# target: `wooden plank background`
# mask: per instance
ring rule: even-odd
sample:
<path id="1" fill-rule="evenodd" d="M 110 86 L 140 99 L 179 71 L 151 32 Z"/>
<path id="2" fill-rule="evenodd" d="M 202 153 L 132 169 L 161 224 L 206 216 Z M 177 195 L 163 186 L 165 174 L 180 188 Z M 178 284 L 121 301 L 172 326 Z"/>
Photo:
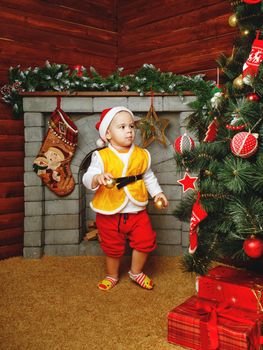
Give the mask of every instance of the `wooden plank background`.
<path id="1" fill-rule="evenodd" d="M 68 64 L 71 68 L 76 65 L 93 66 L 103 75 L 111 73 L 118 67 L 125 67 L 124 74 L 132 73 L 145 63 L 152 63 L 163 71 L 170 71 L 180 74 L 189 74 L 206 73 L 209 79 L 216 79 L 216 65 L 215 60 L 222 51 L 230 54 L 235 30 L 228 25 L 228 18 L 231 14 L 230 2 L 226 0 L 188 0 L 187 2 L 178 0 L 151 1 L 143 0 L 33 0 L 0 0 L 0 87 L 8 81 L 8 67 L 19 65 L 23 68 L 45 65 L 45 61 Z M 24 139 L 23 120 L 12 120 L 11 107 L 0 101 L 0 259 L 22 254 L 23 242 L 23 224 L 24 212 L 23 205 Z"/>
<path id="2" fill-rule="evenodd" d="M 47 1 L 35 0 L 0 0 L 0 26 L 1 30 L 0 39 L 1 69 L 2 76 L 0 78 L 2 82 L 6 79 L 5 73 L 10 65 L 14 66 L 19 64 L 23 67 L 34 66 L 42 66 L 46 60 L 52 62 L 68 64 L 71 68 L 75 65 L 94 66 L 103 74 L 107 74 L 114 70 L 116 66 L 117 52 L 116 7 L 115 1 L 90 1 L 51 0 Z"/>
<path id="3" fill-rule="evenodd" d="M 167 0 L 163 1 L 153 0 L 149 2 L 142 0 L 135 0 L 130 2 L 124 1 L 118 1 L 118 30 L 119 36 L 118 59 L 118 65 L 123 67 L 129 72 L 133 72 L 137 69 L 144 63 L 151 63 L 155 65 L 163 71 L 171 71 L 178 74 L 192 74 L 205 73 L 209 79 L 216 79 L 216 65 L 215 60 L 221 52 L 231 53 L 233 38 L 235 30 L 228 25 L 228 18 L 232 14 L 231 9 L 230 1 L 226 0 L 209 0 L 205 1 L 187 0 L 189 1 Z"/>

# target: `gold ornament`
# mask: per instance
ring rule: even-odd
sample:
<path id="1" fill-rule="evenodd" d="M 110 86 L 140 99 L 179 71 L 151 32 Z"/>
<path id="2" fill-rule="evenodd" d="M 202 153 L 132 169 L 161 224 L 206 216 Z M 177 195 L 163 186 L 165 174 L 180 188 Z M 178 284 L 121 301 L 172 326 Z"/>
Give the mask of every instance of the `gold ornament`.
<path id="1" fill-rule="evenodd" d="M 234 14 L 230 16 L 228 20 L 229 25 L 232 27 L 236 27 L 237 23 L 237 18 L 235 14 Z"/>
<path id="2" fill-rule="evenodd" d="M 160 198 L 155 202 L 154 203 L 155 207 L 160 210 L 164 208 L 164 204 L 165 204 L 163 199 L 161 198 Z"/>
<path id="3" fill-rule="evenodd" d="M 209 177 L 210 176 L 212 176 L 212 172 L 211 171 L 206 169 L 205 171 L 205 175 Z"/>
<path id="4" fill-rule="evenodd" d="M 140 129 L 142 138 L 142 147 L 146 147 L 150 145 L 155 140 L 162 144 L 166 147 L 167 146 L 166 139 L 164 132 L 169 123 L 169 119 L 159 119 L 152 104 L 151 104 L 150 108 L 145 118 L 139 119 L 135 124 L 138 129 Z"/>
<path id="5" fill-rule="evenodd" d="M 234 79 L 233 84 L 234 88 L 237 89 L 242 89 L 244 85 L 242 75 L 241 73 L 239 76 Z"/>
<path id="6" fill-rule="evenodd" d="M 241 33 L 245 36 L 249 35 L 249 33 L 250 33 L 248 29 L 245 30 Z"/>
<path id="7" fill-rule="evenodd" d="M 108 189 L 112 189 L 116 184 L 116 180 L 113 178 L 109 179 L 106 179 L 106 185 L 105 185 Z"/>

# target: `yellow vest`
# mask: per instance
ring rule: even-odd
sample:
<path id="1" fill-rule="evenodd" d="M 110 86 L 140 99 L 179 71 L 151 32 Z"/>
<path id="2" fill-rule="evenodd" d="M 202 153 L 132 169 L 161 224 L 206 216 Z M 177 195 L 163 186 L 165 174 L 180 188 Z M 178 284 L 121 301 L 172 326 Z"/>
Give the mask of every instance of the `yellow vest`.
<path id="1" fill-rule="evenodd" d="M 117 187 L 110 189 L 104 186 L 100 186 L 96 192 L 91 203 L 91 208 L 96 212 L 109 215 L 119 213 L 130 199 L 135 204 L 144 207 L 148 202 L 148 193 L 143 179 L 129 184 L 121 189 L 117 189 Z M 149 155 L 147 151 L 137 146 L 132 146 L 133 148 L 128 160 L 128 164 L 124 164 L 115 152 L 109 148 L 105 148 L 99 151 L 98 152 L 104 166 L 104 172 L 112 174 L 114 178 L 137 175 L 145 173 L 149 167 Z"/>

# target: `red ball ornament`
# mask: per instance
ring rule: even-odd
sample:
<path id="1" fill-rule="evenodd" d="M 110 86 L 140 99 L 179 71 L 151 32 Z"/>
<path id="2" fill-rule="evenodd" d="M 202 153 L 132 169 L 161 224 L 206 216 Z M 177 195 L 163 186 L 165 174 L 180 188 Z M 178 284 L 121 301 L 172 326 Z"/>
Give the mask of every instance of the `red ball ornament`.
<path id="1" fill-rule="evenodd" d="M 244 3 L 251 4 L 256 4 L 261 2 L 261 0 L 243 0 Z"/>
<path id="2" fill-rule="evenodd" d="M 252 134 L 248 132 L 239 132 L 232 139 L 230 144 L 231 150 L 233 154 L 242 158 L 247 158 L 255 154 L 257 150 L 258 146 L 258 142 L 257 137 L 258 139 L 258 134 Z"/>
<path id="3" fill-rule="evenodd" d="M 174 142 L 174 147 L 175 151 L 181 154 L 185 151 L 191 151 L 194 147 L 195 145 L 193 139 L 190 137 L 185 133 L 184 135 L 178 137 Z"/>
<path id="4" fill-rule="evenodd" d="M 250 92 L 252 93 L 248 93 L 246 96 L 246 99 L 253 102 L 257 102 L 261 99 L 260 98 L 256 93 Z"/>
<path id="5" fill-rule="evenodd" d="M 251 237 L 245 240 L 243 244 L 243 248 L 247 256 L 251 257 L 252 258 L 258 258 L 262 256 L 263 254 L 263 242 L 262 240 L 255 237 L 256 236 L 251 236 Z"/>

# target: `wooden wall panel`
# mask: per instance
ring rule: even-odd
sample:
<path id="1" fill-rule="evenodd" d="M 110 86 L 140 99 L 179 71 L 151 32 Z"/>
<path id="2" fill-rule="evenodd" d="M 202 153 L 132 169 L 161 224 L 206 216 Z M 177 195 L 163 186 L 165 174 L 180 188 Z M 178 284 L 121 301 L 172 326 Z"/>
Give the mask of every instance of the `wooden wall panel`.
<path id="1" fill-rule="evenodd" d="M 127 72 L 133 72 L 145 63 L 152 63 L 157 67 L 164 71 L 171 71 L 178 74 L 192 74 L 205 73 L 209 79 L 216 79 L 216 59 L 221 52 L 231 53 L 234 35 L 236 31 L 228 25 L 228 19 L 232 12 L 229 0 L 202 0 L 198 1 L 194 0 L 185 1 L 171 0 L 166 0 L 162 2 L 154 0 L 150 3 L 145 0 L 137 0 L 130 2 L 120 0 L 118 3 L 118 30 L 119 34 L 118 57 L 118 66 L 124 67 Z"/>
<path id="2" fill-rule="evenodd" d="M 55 20 L 61 20 L 69 23 L 82 24 L 82 25 L 105 30 L 113 32 L 116 32 L 115 2 L 114 0 L 104 4 L 100 1 L 85 1 L 81 0 L 77 1 L 57 0 L 25 0 L 21 1 L 13 0 L 1 0 L 1 6 L 17 10 L 26 15 L 31 14 L 43 15 L 47 18 Z"/>
<path id="3" fill-rule="evenodd" d="M 117 52 L 116 11 L 116 0 L 107 2 L 83 1 L 61 0 L 54 1 L 28 0 L 0 0 L 0 48 L 1 60 L 0 83 L 6 82 L 8 67 L 20 64 L 23 68 L 30 66 L 42 66 L 47 61 L 67 64 L 71 67 L 76 65 L 93 66 L 104 76 L 110 73 L 116 68 Z"/>
<path id="4" fill-rule="evenodd" d="M 4 244 L 0 243 L 0 256 L 2 259 L 16 256 L 20 256 L 23 249 L 23 240 L 22 242 L 20 237 L 20 243 L 15 243 L 13 242 L 7 245 L 2 245 Z"/>
<path id="5" fill-rule="evenodd" d="M 102 74 L 106 75 L 115 70 L 117 59 L 116 0 L 0 0 L 0 7 L 0 85 L 4 85 L 8 79 L 8 67 L 19 65 L 24 68 L 44 65 L 46 60 L 53 62 L 66 64 L 72 67 L 76 65 L 93 66 Z M 24 131 L 23 120 L 12 120 L 11 107 L 0 101 L 0 240 L 0 259 L 22 254 L 23 247 L 24 189 L 23 183 L 24 163 Z"/>

